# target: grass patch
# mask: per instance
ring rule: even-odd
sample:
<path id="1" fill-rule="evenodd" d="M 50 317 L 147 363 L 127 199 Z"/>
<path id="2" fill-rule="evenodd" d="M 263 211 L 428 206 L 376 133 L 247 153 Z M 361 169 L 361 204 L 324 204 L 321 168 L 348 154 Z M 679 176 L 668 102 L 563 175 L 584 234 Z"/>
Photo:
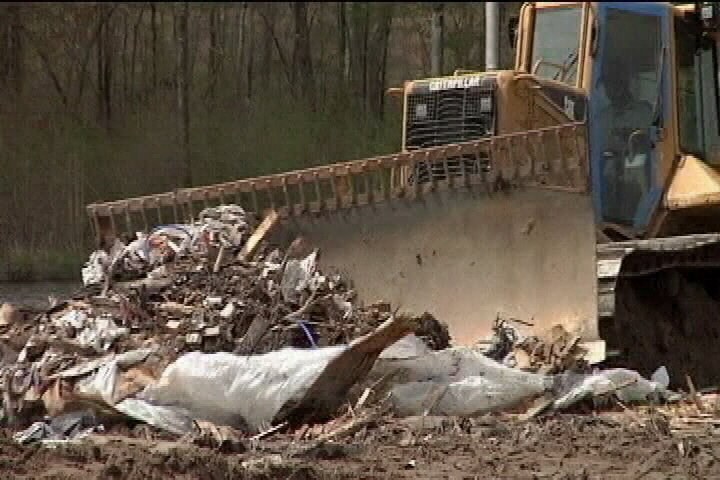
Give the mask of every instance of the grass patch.
<path id="1" fill-rule="evenodd" d="M 0 201 L 0 281 L 55 281 L 80 279 L 80 269 L 92 246 L 91 229 L 84 208 L 90 203 L 164 192 L 182 186 L 183 174 L 182 151 L 177 140 L 172 111 L 158 106 L 149 106 L 117 121 L 109 131 L 83 125 L 67 117 L 58 116 L 48 130 L 33 129 L 31 123 L 14 125 L 10 121 L 0 128 L 0 138 L 8 139 L 0 160 Z M 193 184 L 205 185 L 389 153 L 400 150 L 401 111 L 392 109 L 381 119 L 369 117 L 349 101 L 344 104 L 328 104 L 314 113 L 306 107 L 283 98 L 259 98 L 242 113 L 229 106 L 208 111 L 196 107 L 191 124 L 191 156 Z"/>
<path id="2" fill-rule="evenodd" d="M 4 268 L 0 272 L 0 281 L 19 282 L 50 281 L 79 281 L 81 277 L 80 269 L 87 259 L 87 255 L 71 250 L 44 248 L 25 249 L 21 248 L 14 248 L 4 254 L 4 259 L 0 260 L 0 264 L 4 264 Z"/>

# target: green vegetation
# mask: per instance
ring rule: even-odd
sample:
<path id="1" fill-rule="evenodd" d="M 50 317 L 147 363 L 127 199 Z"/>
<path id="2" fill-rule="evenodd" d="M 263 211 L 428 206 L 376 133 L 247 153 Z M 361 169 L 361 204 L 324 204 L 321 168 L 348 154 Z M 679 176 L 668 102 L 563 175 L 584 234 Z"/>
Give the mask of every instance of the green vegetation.
<path id="1" fill-rule="evenodd" d="M 429 74 L 428 48 L 431 4 L 373 3 L 241 3 L 227 4 L 176 4 L 171 3 L 9 4 L 0 7 L 0 108 L 0 281 L 79 279 L 80 267 L 93 246 L 84 207 L 92 202 L 167 191 L 184 185 L 189 163 L 192 185 L 201 185 L 397 151 L 401 143 L 400 101 L 384 96 L 385 88 Z M 483 4 L 447 3 L 445 12 L 446 38 L 445 71 L 450 74 L 455 67 L 480 67 L 482 63 Z M 183 125 L 177 85 L 187 84 L 188 123 Z M 518 2 L 502 7 L 506 15 L 517 12 Z M 188 23 L 187 42 L 182 41 L 184 15 Z M 507 48 L 501 56 L 508 66 L 512 55 Z M 182 142 L 184 128 L 188 129 L 189 144 Z M 182 52 L 187 53 L 187 66 L 181 62 Z"/>

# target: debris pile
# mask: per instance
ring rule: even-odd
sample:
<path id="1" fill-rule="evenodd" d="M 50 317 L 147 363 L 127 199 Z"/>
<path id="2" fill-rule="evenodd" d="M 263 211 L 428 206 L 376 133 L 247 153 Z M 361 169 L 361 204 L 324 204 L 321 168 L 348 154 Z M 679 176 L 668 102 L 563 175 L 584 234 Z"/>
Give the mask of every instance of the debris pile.
<path id="1" fill-rule="evenodd" d="M 59 441 L 91 435 L 103 426 L 143 423 L 203 445 L 230 445 L 235 451 L 244 449 L 244 441 L 256 441 L 285 429 L 301 440 L 340 436 L 343 429 L 365 428 L 382 413 L 400 416 L 433 415 L 471 417 L 499 411 L 531 412 L 532 417 L 547 411 L 568 410 L 589 399 L 596 401 L 612 395 L 624 402 L 664 402 L 671 398 L 666 371 L 660 368 L 650 381 L 627 369 L 591 370 L 578 339 L 558 327 L 545 336 L 522 337 L 509 321 L 498 318 L 491 347 L 453 346 L 447 327 L 427 312 L 419 316 L 397 312 L 389 303 L 361 304 L 349 279 L 319 267 L 320 251 L 300 237 L 286 247 L 272 244 L 269 235 L 280 220 L 274 212 L 258 222 L 234 204 L 205 209 L 192 224 L 161 226 L 125 244 L 118 240 L 110 249 L 93 252 L 82 270 L 84 288 L 33 318 L 16 314 L 11 307 L 3 308 L 0 325 L 0 421 L 17 429 L 16 442 Z"/>
<path id="2" fill-rule="evenodd" d="M 527 326 L 533 325 L 518 319 L 506 319 L 499 316 L 495 320 L 493 327 L 493 336 L 489 345 L 484 352 L 486 356 L 506 365 L 526 371 L 547 374 L 554 374 L 569 371 L 580 373 L 589 373 L 591 369 L 586 357 L 588 351 L 580 345 L 580 337 L 569 333 L 560 325 L 556 325 L 543 335 L 532 335 L 523 337 L 511 323 L 518 323 Z"/>
<path id="3" fill-rule="evenodd" d="M 432 349 L 446 348 L 450 343 L 447 328 L 427 313 L 417 318 L 395 313 L 387 302 L 366 306 L 359 304 L 351 284 L 337 273 L 327 274 L 318 269 L 319 252 L 300 237 L 284 251 L 264 240 L 279 219 L 273 212 L 260 223 L 253 222 L 239 206 L 224 205 L 204 210 L 193 224 L 161 226 L 125 245 L 118 240 L 109 251 L 94 251 L 82 271 L 84 287 L 69 299 L 32 318 L 18 317 L 10 307 L 3 307 L 0 377 L 2 420 L 12 425 L 37 421 L 21 439 L 54 438 L 60 434 L 44 416 L 56 417 L 77 410 L 77 405 L 91 404 L 98 417 L 129 417 L 178 434 L 189 432 L 200 417 L 258 432 L 279 415 L 305 406 L 304 399 L 323 394 L 312 414 L 327 417 L 347 390 L 368 371 L 383 348 L 413 331 Z M 329 384 L 322 393 L 314 391 L 322 386 L 326 369 L 347 363 L 345 385 Z M 208 398 L 224 398 L 231 410 L 219 404 L 208 406 Z M 193 414 L 175 408 L 184 401 Z"/>

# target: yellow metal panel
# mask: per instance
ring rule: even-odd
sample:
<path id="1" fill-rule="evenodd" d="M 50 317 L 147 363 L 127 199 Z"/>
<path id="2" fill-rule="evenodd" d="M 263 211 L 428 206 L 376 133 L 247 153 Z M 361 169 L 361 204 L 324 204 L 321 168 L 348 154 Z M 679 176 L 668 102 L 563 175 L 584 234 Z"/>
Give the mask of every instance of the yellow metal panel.
<path id="1" fill-rule="evenodd" d="M 583 5 L 586 2 L 534 2 L 536 8 L 541 9 L 555 8 L 570 7 Z"/>
<path id="2" fill-rule="evenodd" d="M 532 44 L 532 40 L 534 32 L 534 19 L 535 15 L 534 4 L 528 3 L 522 7 L 519 25 L 519 30 L 518 51 L 516 55 L 516 70 L 524 72 L 529 72 L 530 68 Z"/>
<path id="3" fill-rule="evenodd" d="M 665 127 L 665 133 L 660 148 L 660 156 L 657 181 L 665 185 L 672 181 L 671 177 L 676 164 L 681 154 L 679 150 L 679 134 L 678 130 L 679 122 L 678 115 L 679 117 L 677 94 L 677 67 L 678 63 L 674 23 L 670 28 L 669 37 L 670 35 L 670 73 L 672 89 L 671 94 L 671 113 L 669 122 Z M 674 17 L 670 18 L 674 22 Z"/>
<path id="4" fill-rule="evenodd" d="M 590 195 L 527 188 L 510 192 L 487 194 L 481 188 L 437 193 L 422 202 L 359 208 L 349 212 L 316 218 L 306 217 L 289 219 L 286 227 L 289 232 L 301 235 L 320 248 L 322 265 L 330 270 L 336 268 L 348 274 L 361 298 L 388 301 L 406 311 L 418 312 L 429 311 L 448 324 L 454 343 L 466 346 L 491 335 L 493 322 L 498 314 L 526 320 L 534 324 L 533 332 L 540 333 L 558 324 L 587 341 L 598 340 L 594 216 Z"/>
<path id="5" fill-rule="evenodd" d="M 590 91 L 592 80 L 592 74 L 594 58 L 591 56 L 592 52 L 592 42 L 593 24 L 595 20 L 595 14 L 596 10 L 592 8 L 592 4 L 587 2 L 584 6 L 584 13 L 582 17 L 584 25 L 584 35 L 582 39 L 583 43 L 583 63 L 578 67 L 583 70 L 578 72 L 578 76 L 581 82 L 579 86 L 587 92 Z"/>
<path id="6" fill-rule="evenodd" d="M 691 155 L 686 155 L 682 158 L 666 195 L 665 206 L 671 210 L 705 205 L 711 203 L 720 203 L 720 174 L 701 160 Z"/>

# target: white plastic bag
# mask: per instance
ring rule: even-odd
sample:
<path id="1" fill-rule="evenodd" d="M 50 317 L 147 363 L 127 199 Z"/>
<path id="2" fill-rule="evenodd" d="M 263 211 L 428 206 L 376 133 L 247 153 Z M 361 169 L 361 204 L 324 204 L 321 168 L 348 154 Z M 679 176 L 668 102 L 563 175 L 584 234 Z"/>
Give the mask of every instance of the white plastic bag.
<path id="1" fill-rule="evenodd" d="M 266 427 L 289 400 L 300 400 L 325 369 L 328 363 L 346 350 L 346 345 L 309 350 L 288 348 L 260 355 L 240 356 L 228 353 L 205 354 L 198 352 L 187 353 L 168 366 L 156 384 L 149 386 L 137 397 L 156 405 L 178 406 L 192 412 L 194 418 L 221 424 L 241 427 L 246 426 L 256 431 Z"/>
<path id="2" fill-rule="evenodd" d="M 457 347 L 413 357 L 401 358 L 380 358 L 371 372 L 372 377 L 392 375 L 395 383 L 391 391 L 391 399 L 396 413 L 402 416 L 421 415 L 426 412 L 439 415 L 462 416 L 471 416 L 512 407 L 522 401 L 536 397 L 551 387 L 551 378 L 510 368 L 492 360 L 473 348 Z M 400 353 L 398 346 L 392 346 L 393 351 Z"/>
<path id="3" fill-rule="evenodd" d="M 555 400 L 553 405 L 555 409 L 564 409 L 588 397 L 606 395 L 614 392 L 620 401 L 626 403 L 657 401 L 664 399 L 668 394 L 669 378 L 665 367 L 661 367 L 653 375 L 651 380 L 644 379 L 638 372 L 619 368 L 606 370 L 582 377 L 569 391 Z"/>

